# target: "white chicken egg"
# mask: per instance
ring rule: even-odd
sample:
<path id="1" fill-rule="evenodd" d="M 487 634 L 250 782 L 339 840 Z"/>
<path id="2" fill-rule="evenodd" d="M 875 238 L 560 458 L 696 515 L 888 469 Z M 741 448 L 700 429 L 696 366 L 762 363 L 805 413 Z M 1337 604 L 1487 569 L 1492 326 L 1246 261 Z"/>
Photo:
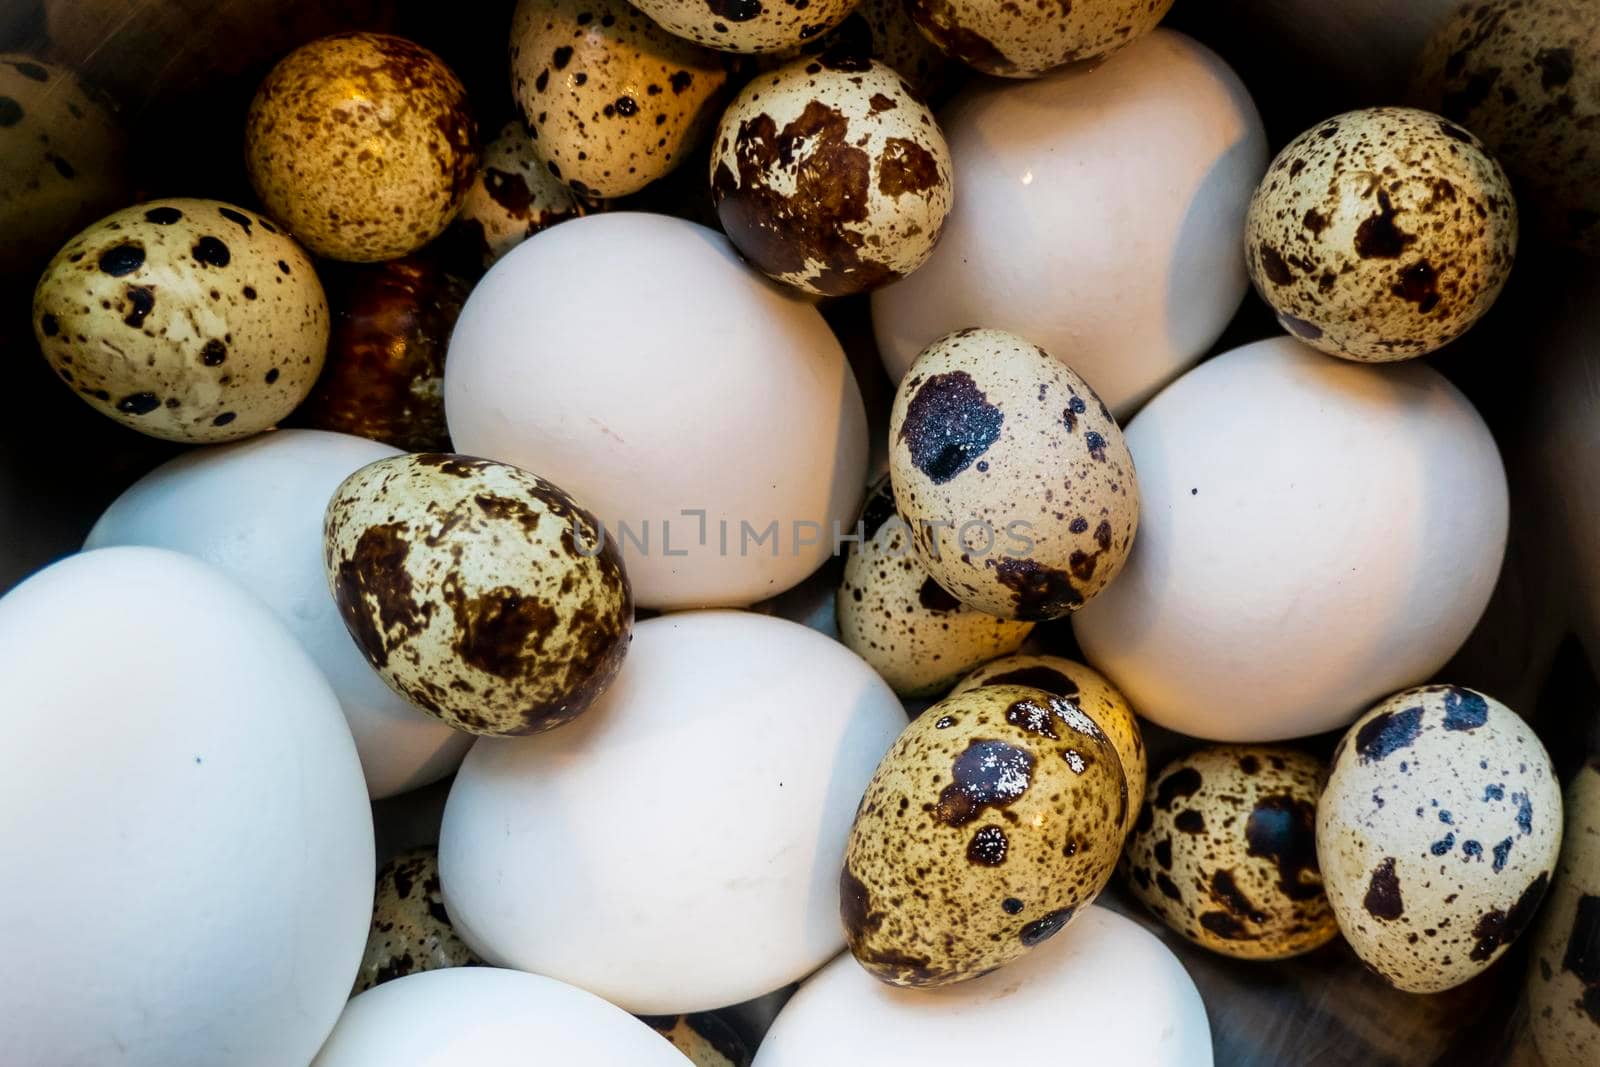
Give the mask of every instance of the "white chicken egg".
<path id="1" fill-rule="evenodd" d="M 1455 387 L 1425 365 L 1356 365 L 1330 359 L 1286 336 L 1237 348 L 1191 371 L 1155 398 L 1125 430 L 1143 492 L 1139 537 L 1120 577 L 1075 617 L 1075 631 L 1086 657 L 1150 720 L 1192 736 L 1225 741 L 1267 741 L 1304 736 L 1342 726 L 1380 698 L 1432 676 L 1465 640 L 1488 603 L 1505 549 L 1509 508 L 1506 478 L 1497 448 L 1481 416 Z"/>
<path id="2" fill-rule="evenodd" d="M 114 548 L 74 556 L 43 571 L 0 600 L 0 677 L 5 679 L 6 744 L 0 748 L 0 855 L 11 856 L 0 901 L 8 920 L 6 950 L 0 961 L 0 1046 L 7 1064 L 145 1067 L 282 1067 L 309 1062 L 339 1016 L 361 958 L 373 895 L 375 839 L 360 766 L 334 694 L 302 647 L 268 608 L 217 570 L 183 555 L 149 548 Z"/>
<path id="3" fill-rule="evenodd" d="M 1241 235 L 1250 197 L 1268 162 L 1267 144 L 1260 118 L 1241 81 L 1214 53 L 1181 34 L 1158 29 L 1094 68 L 1073 68 L 1026 84 L 977 82 L 940 113 L 960 192 L 933 255 L 916 273 L 873 294 L 872 311 L 877 341 L 891 379 L 900 379 L 923 347 L 949 332 L 975 326 L 1007 330 L 1027 338 L 1080 373 L 1120 419 L 1202 354 L 1219 336 L 1248 289 Z"/>
<path id="4" fill-rule="evenodd" d="M 441 832 L 439 862 L 445 901 L 459 936 L 490 963 L 535 971 L 584 987 L 635 1013 L 672 1014 L 708 1010 L 752 998 L 806 975 L 845 945 L 838 914 L 839 873 L 855 808 L 880 759 L 906 725 L 906 714 L 888 686 L 843 645 L 798 624 L 747 612 L 678 613 L 641 622 L 618 677 L 585 715 L 559 730 L 524 738 L 481 740 L 469 754 L 452 788 Z"/>
<path id="5" fill-rule="evenodd" d="M 779 1014 L 757 1053 L 754 1067 L 815 1067 L 820 1064 L 869 1064 L 873 1067 L 961 1067 L 981 1063 L 1080 1063 L 1097 1067 L 1209 1067 L 1213 1062 L 1210 1030 L 1202 998 L 1179 960 L 1154 936 L 1130 919 L 1097 906 L 1088 908 L 1068 930 L 998 971 L 958 984 L 932 989 L 902 989 L 879 983 L 845 954 L 807 980 Z"/>
<path id="6" fill-rule="evenodd" d="M 382 798 L 424 785 L 454 771 L 472 740 L 422 711 L 391 690 L 370 666 L 346 630 L 329 590 L 322 562 L 323 518 L 331 494 L 348 475 L 374 461 L 401 454 L 395 448 L 359 437 L 313 430 L 283 430 L 232 445 L 191 451 L 163 465 L 133 485 L 109 507 L 88 535 L 86 548 L 142 544 L 179 551 L 214 564 L 263 599 L 295 635 L 334 687 L 356 742 L 372 798 Z"/>

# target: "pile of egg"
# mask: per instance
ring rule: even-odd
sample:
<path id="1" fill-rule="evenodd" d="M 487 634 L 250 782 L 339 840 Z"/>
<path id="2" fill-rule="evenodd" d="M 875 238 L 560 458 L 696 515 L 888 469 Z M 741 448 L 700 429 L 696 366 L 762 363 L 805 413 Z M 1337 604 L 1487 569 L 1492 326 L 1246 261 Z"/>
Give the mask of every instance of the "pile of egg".
<path id="1" fill-rule="evenodd" d="M 1575 0 L 1423 4 L 1427 28 L 1397 48 L 1416 70 L 1383 98 L 1344 54 L 1324 50 L 1355 105 L 1272 132 L 1233 65 L 1164 21 L 1254 23 L 1262 40 L 1313 53 L 1320 34 L 1242 3 L 1088 0 L 1026 9 L 996 0 L 516 0 L 464 17 L 383 1 L 139 6 L 44 0 L 39 47 L 0 56 L 0 277 L 14 362 L 46 367 L 13 395 L 87 443 L 116 497 L 70 533 L 83 550 L 43 567 L 0 598 L 6 1062 L 322 1066 L 966 1064 L 996 1057 L 1163 1067 L 1245 1062 L 1207 952 L 1259 971 L 1327 978 L 1314 999 L 1357 1030 L 1384 988 L 1424 995 L 1480 987 L 1515 969 L 1531 1046 L 1549 1067 L 1600 1063 L 1600 761 L 1584 764 L 1583 729 L 1537 721 L 1570 601 L 1584 602 L 1586 497 L 1551 507 L 1550 471 L 1591 455 L 1567 401 L 1495 419 L 1514 261 L 1579 274 L 1595 246 L 1600 4 Z M 201 134 L 242 152 L 189 174 L 140 140 L 164 115 L 205 114 L 231 125 Z M 6 540 L 56 507 L 7 435 L 0 474 Z M 1524 556 L 1574 541 L 1577 592 L 1533 588 Z M 1432 1062 L 1355 1035 L 1315 1062 Z M 1580 389 L 1582 361 L 1540 361 L 1546 390 Z M 198 57 L 192 28 L 239 40 L 232 58 Z M 1570 327 L 1542 343 L 1577 352 L 1597 335 Z M 1384 34 L 1357 4 L 1342 28 Z"/>

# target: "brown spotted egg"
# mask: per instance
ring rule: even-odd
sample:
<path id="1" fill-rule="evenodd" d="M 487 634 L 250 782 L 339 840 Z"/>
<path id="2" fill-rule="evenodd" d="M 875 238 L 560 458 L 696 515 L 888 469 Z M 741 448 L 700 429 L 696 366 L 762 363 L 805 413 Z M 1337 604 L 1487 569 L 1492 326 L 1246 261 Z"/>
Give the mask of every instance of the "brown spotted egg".
<path id="1" fill-rule="evenodd" d="M 1551 238 L 1591 254 L 1600 254 L 1600 19 L 1592 3 L 1570 0 L 1482 0 L 1462 5 L 1430 41 L 1421 61 L 1413 96 L 1421 105 L 1438 111 L 1475 133 L 1516 180 L 1522 207 Z"/>
<path id="2" fill-rule="evenodd" d="M 1102 891 L 1116 863 L 1129 798 L 1117 751 L 1101 729 L 1072 702 L 1025 686 L 992 686 L 949 697 L 914 719 L 880 763 L 855 816 L 841 876 L 841 914 L 851 951 L 864 968 L 884 982 L 901 986 L 940 986 L 976 977 L 1014 960 L 1062 929 Z"/>
<path id="3" fill-rule="evenodd" d="M 718 50 L 751 53 L 779 51 L 819 37 L 844 19 L 860 0 L 630 0 L 636 7 L 672 34 Z"/>
<path id="4" fill-rule="evenodd" d="M 438 870 L 437 849 L 430 847 L 408 851 L 393 858 L 378 871 L 372 922 L 365 950 L 352 994 L 358 994 L 382 983 L 414 973 L 454 967 L 480 965 L 483 961 L 457 936 L 445 906 Z"/>
<path id="5" fill-rule="evenodd" d="M 1527 989 L 1534 1042 L 1546 1067 L 1589 1067 L 1600 1062 L 1600 759 L 1595 759 L 1579 770 L 1566 789 L 1564 802 L 1566 822 L 1560 861 L 1534 940 Z"/>
<path id="6" fill-rule="evenodd" d="M 1113 53 L 1156 27 L 1174 0 L 1062 0 L 1056 3 L 1015 4 L 984 0 L 907 0 L 908 8 L 926 35 L 949 54 L 981 72 L 1006 77 L 1034 77 L 1071 62 L 1096 59 Z"/>
<path id="7" fill-rule="evenodd" d="M 1383 362 L 1428 354 L 1460 336 L 1489 309 L 1509 276 L 1517 241 L 1517 209 L 1505 174 L 1471 134 L 1438 115 L 1413 109 L 1386 107 L 1351 112 L 1331 118 L 1297 137 L 1275 159 L 1248 206 L 1245 257 L 1254 286 L 1288 331 L 1321 351 L 1353 360 Z"/>
<path id="8" fill-rule="evenodd" d="M 515 97 L 548 171 L 580 196 L 611 198 L 632 194 L 676 168 L 707 128 L 728 73 L 723 57 L 668 34 L 623 0 L 521 0 L 516 9 L 511 34 L 511 66 Z"/>
<path id="9" fill-rule="evenodd" d="M 837 50 L 815 57 L 804 57 L 751 81 L 727 109 L 720 122 L 710 162 L 712 197 L 723 229 L 745 257 L 771 277 L 816 295 L 837 296 L 868 291 L 911 273 L 931 255 L 952 203 L 952 166 L 946 143 L 931 113 L 893 68 Z"/>
<path id="10" fill-rule="evenodd" d="M 674 1016 L 646 1016 L 641 1018 L 681 1052 L 696 1067 L 749 1067 L 751 1055 L 739 1034 L 723 1019 L 711 1012 Z"/>
<path id="11" fill-rule="evenodd" d="M 317 255 L 346 261 L 371 262 L 407 255 L 440 235 L 456 215 L 478 169 L 477 133 L 461 81 L 435 54 L 407 40 L 381 33 L 346 33 L 311 41 L 286 57 L 266 77 L 249 108 L 245 149 L 251 184 L 267 208 Z"/>
<path id="12" fill-rule="evenodd" d="M 849 54 L 880 60 L 905 78 L 922 99 L 934 102 L 953 81 L 957 68 L 953 61 L 919 29 L 902 0 L 864 0 L 834 30 L 818 41 L 802 46 L 805 53 L 814 53 L 839 50 Z"/>
<path id="13" fill-rule="evenodd" d="M 1364 961 L 1397 988 L 1410 992 L 1436 992 L 1459 985 L 1489 967 L 1531 922 L 1549 883 L 1562 839 L 1562 797 L 1547 754 L 1529 724 L 1503 704 L 1470 689 L 1437 685 L 1400 692 L 1361 716 L 1338 743 L 1317 813 L 1317 852 L 1328 897 L 1344 937 Z"/>
<path id="14" fill-rule="evenodd" d="M 329 314 L 324 292 L 309 257 L 268 218 L 213 200 L 167 199 L 123 209 L 95 223 L 67 243 L 49 264 L 34 293 L 33 322 L 40 348 L 59 377 L 95 409 L 150 436 L 188 443 L 211 443 L 245 437 L 275 425 L 308 394 L 323 364 L 329 333 Z"/>
<path id="15" fill-rule="evenodd" d="M 997 618 L 965 606 L 928 576 L 913 551 L 910 530 L 896 514 L 892 489 L 885 478 L 870 493 L 860 521 L 862 541 L 850 545 L 836 602 L 836 616 L 842 642 L 864 659 L 903 697 L 926 697 L 944 692 L 960 675 L 978 665 L 1018 649 L 1035 624 Z"/>
<path id="16" fill-rule="evenodd" d="M 1147 755 L 1137 718 L 1124 697 L 1105 677 L 1086 665 L 1062 657 L 1049 655 L 1010 655 L 990 662 L 967 675 L 950 692 L 955 695 L 980 687 L 1003 685 L 1027 685 L 1073 703 L 1099 725 L 1117 751 L 1127 780 L 1130 798 L 1135 802 L 1144 794 L 1147 770 Z M 1124 833 L 1131 830 L 1138 806 L 1131 802 L 1123 828 Z"/>
<path id="17" fill-rule="evenodd" d="M 614 543 L 603 536 L 595 519 L 555 486 L 508 464 L 446 454 L 412 454 L 379 461 L 354 473 L 337 489 L 327 509 L 324 552 L 330 586 L 345 624 L 372 666 L 401 695 L 459 729 L 482 735 L 524 735 L 556 727 L 576 717 L 611 683 L 626 650 L 632 626 L 631 590 Z"/>
<path id="18" fill-rule="evenodd" d="M 918 558 L 938 583 L 971 607 L 1000 617 L 1037 620 L 1061 617 L 1080 607 L 1113 580 L 1127 559 L 1137 529 L 1139 497 L 1133 462 L 1121 431 L 1103 403 L 1082 378 L 1035 345 L 1004 331 L 969 328 L 939 339 L 922 352 L 899 385 L 890 418 L 890 470 L 899 513 L 912 530 Z"/>
<path id="19" fill-rule="evenodd" d="M 485 145 L 482 164 L 452 229 L 461 231 L 464 243 L 469 244 L 485 269 L 527 238 L 544 229 L 581 214 L 581 204 L 564 182 L 554 176 L 536 153 L 531 135 L 519 120 L 508 123 L 494 140 Z"/>
<path id="20" fill-rule="evenodd" d="M 1224 955 L 1245 959 L 1280 960 L 1310 951 L 1338 937 L 1338 928 L 1323 889 L 1316 856 L 1316 805 L 1324 771 L 1320 760 L 1292 749 L 1251 746 L 1216 746 L 1195 751 L 1168 764 L 1152 784 L 1139 813 L 1120 867 L 1132 893 L 1170 928 L 1197 944 Z"/>

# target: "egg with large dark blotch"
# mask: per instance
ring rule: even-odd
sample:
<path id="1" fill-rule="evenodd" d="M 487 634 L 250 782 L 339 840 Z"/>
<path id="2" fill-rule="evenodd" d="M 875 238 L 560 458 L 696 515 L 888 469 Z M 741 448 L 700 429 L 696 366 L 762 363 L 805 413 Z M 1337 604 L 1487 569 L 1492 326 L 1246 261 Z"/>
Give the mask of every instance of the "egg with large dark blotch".
<path id="1" fill-rule="evenodd" d="M 864 968 L 884 982 L 902 986 L 941 986 L 982 975 L 1015 959 L 1064 928 L 1101 891 L 1112 873 L 1122 842 L 1121 827 L 1129 801 L 1126 780 L 1116 749 L 1098 725 L 1072 702 L 1027 686 L 983 686 L 939 702 L 911 723 L 881 762 L 864 796 L 851 829 L 841 880 L 841 914 L 851 951 Z"/>
<path id="2" fill-rule="evenodd" d="M 679 1016 L 641 1016 L 642 1020 L 659 1033 L 697 1067 L 749 1067 L 751 1055 L 740 1035 L 718 1015 L 711 1013 L 693 1013 Z"/>

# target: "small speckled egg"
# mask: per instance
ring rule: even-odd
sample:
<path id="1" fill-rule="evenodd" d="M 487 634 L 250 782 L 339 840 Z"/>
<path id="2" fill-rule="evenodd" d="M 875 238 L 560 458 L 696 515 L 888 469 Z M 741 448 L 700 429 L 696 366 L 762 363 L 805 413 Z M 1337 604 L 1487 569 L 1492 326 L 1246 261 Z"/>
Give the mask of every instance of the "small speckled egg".
<path id="1" fill-rule="evenodd" d="M 66 69 L 19 54 L 0 54 L 0 235 L 0 279 L 20 278 L 36 273 L 49 255 L 72 233 L 123 202 L 125 137 L 111 110 Z"/>
<path id="2" fill-rule="evenodd" d="M 352 265 L 330 271 L 327 285 L 332 311 L 332 330 L 325 367 L 306 402 L 295 414 L 295 422 L 308 426 L 370 438 L 413 451 L 439 451 L 449 449 L 443 402 L 443 376 L 449 336 L 470 290 L 469 284 L 424 258 L 408 257 L 379 264 Z"/>
<path id="3" fill-rule="evenodd" d="M 1516 180 L 1521 206 L 1553 240 L 1600 255 L 1600 18 L 1587 0 L 1482 0 L 1462 5 L 1430 41 L 1421 59 L 1412 95 L 1420 105 L 1436 110 L 1475 133 Z"/>
<path id="4" fill-rule="evenodd" d="M 892 67 L 832 50 L 817 57 L 804 57 L 751 81 L 722 115 L 711 159 L 711 191 L 723 229 L 745 257 L 773 278 L 817 295 L 839 296 L 871 290 L 913 272 L 932 252 L 952 203 L 951 161 L 945 141 L 928 108 Z"/>
<path id="5" fill-rule="evenodd" d="M 481 166 L 453 227 L 486 268 L 534 233 L 581 214 L 581 205 L 571 190 L 549 170 L 534 149 L 534 141 L 520 121 L 508 122 L 499 135 L 485 146 Z"/>
<path id="6" fill-rule="evenodd" d="M 435 848 L 421 848 L 399 854 L 378 870 L 371 929 L 352 995 L 407 974 L 452 967 L 478 965 L 484 962 L 458 938 L 446 909 L 438 875 L 437 852 Z"/>
<path id="7" fill-rule="evenodd" d="M 529 734 L 559 726 L 577 716 L 611 683 L 626 650 L 632 626 L 631 590 L 613 541 L 604 538 L 595 519 L 558 488 L 508 464 L 444 454 L 412 454 L 379 461 L 352 474 L 333 495 L 326 517 L 324 557 L 332 592 L 347 627 L 370 663 L 398 693 L 457 728 L 483 735 Z"/>
<path id="8" fill-rule="evenodd" d="M 1345 938 L 1364 961 L 1398 989 L 1425 994 L 1455 987 L 1487 968 L 1529 925 L 1545 893 L 1562 840 L 1562 799 L 1548 756 L 1528 723 L 1504 705 L 1470 689 L 1439 685 L 1400 692 L 1363 715 L 1340 740 L 1317 812 L 1317 852 L 1328 897 Z"/>
<path id="9" fill-rule="evenodd" d="M 1011 655 L 990 662 L 967 675 L 951 691 L 952 696 L 980 687 L 1003 685 L 1027 685 L 1073 703 L 1099 725 L 1117 751 L 1128 785 L 1130 798 L 1135 802 L 1145 793 L 1147 757 L 1141 730 L 1136 716 L 1121 693 L 1103 676 L 1088 666 L 1059 656 L 1043 655 Z M 1124 834 L 1131 829 L 1138 807 L 1131 802 L 1123 826 Z"/>
<path id="10" fill-rule="evenodd" d="M 514 95 L 549 172 L 579 195 L 609 198 L 631 194 L 676 168 L 707 127 L 728 72 L 723 57 L 668 34 L 623 0 L 521 0 L 516 9 L 511 34 L 511 64 Z"/>
<path id="11" fill-rule="evenodd" d="M 1032 4 L 998 3 L 993 0 L 907 0 L 909 10 L 926 35 L 952 56 L 981 72 L 1004 77 L 1035 77 L 1067 63 L 1103 58 L 1157 27 L 1174 0 L 1081 0 Z"/>
<path id="12" fill-rule="evenodd" d="M 1121 864 L 1131 892 L 1168 926 L 1194 943 L 1226 956 L 1263 960 L 1283 959 L 1310 951 L 1338 937 L 1338 926 L 1324 892 L 1316 855 L 1316 806 L 1324 769 L 1317 758 L 1291 749 L 1244 746 L 1216 746 L 1195 751 L 1168 764 L 1150 786 Z"/>
<path id="13" fill-rule="evenodd" d="M 819 37 L 846 17 L 859 0 L 667 0 L 631 0 L 635 6 L 672 34 L 718 50 L 751 53 L 779 51 Z"/>
<path id="14" fill-rule="evenodd" d="M 733 1028 L 717 1015 L 709 1012 L 674 1016 L 645 1016 L 641 1018 L 681 1052 L 696 1067 L 749 1067 L 751 1056 L 744 1042 Z"/>
<path id="15" fill-rule="evenodd" d="M 948 697 L 911 723 L 881 762 L 856 813 L 841 875 L 841 914 L 852 954 L 877 979 L 898 986 L 940 986 L 979 976 L 1017 958 L 1065 927 L 1103 889 L 1117 861 L 1129 799 L 1120 759 L 1105 733 L 1072 702 L 1026 686 L 991 686 Z"/>
<path id="16" fill-rule="evenodd" d="M 1384 107 L 1346 113 L 1328 120 L 1298 136 L 1275 159 L 1250 202 L 1246 227 L 1246 258 L 1251 280 L 1287 330 L 1323 352 L 1356 360 L 1388 363 L 1430 353 L 1460 336 L 1490 308 L 1510 273 L 1517 241 L 1517 210 L 1505 173 L 1470 133 L 1438 115 L 1412 109 Z"/>
<path id="17" fill-rule="evenodd" d="M 477 132 L 462 83 L 436 55 L 406 39 L 375 33 L 347 33 L 315 40 L 287 56 L 267 75 L 248 110 L 246 151 L 250 180 L 262 202 L 315 254 L 335 259 L 368 263 L 407 255 L 442 234 L 457 213 L 478 169 Z"/>
<path id="18" fill-rule="evenodd" d="M 924 100 L 935 101 L 952 82 L 958 68 L 950 57 L 921 32 L 902 0 L 864 0 L 835 29 L 818 41 L 802 46 L 807 54 L 839 50 L 850 54 L 882 61 L 902 76 Z"/>
<path id="19" fill-rule="evenodd" d="M 49 264 L 34 293 L 33 322 L 40 348 L 59 377 L 97 410 L 150 436 L 188 443 L 210 443 L 246 437 L 276 424 L 307 395 L 324 363 L 330 319 L 324 293 L 309 257 L 268 218 L 213 200 L 167 199 L 126 208 L 95 223 L 67 243 Z"/>
<path id="20" fill-rule="evenodd" d="M 1559 865 L 1534 940 L 1527 989 L 1534 1042 L 1546 1067 L 1590 1067 L 1600 1061 L 1600 758 L 1580 769 L 1565 791 L 1565 830 Z"/>
<path id="21" fill-rule="evenodd" d="M 891 485 L 885 478 L 871 491 L 860 520 L 863 541 L 850 544 L 836 601 L 836 616 L 842 642 L 863 658 L 903 697 L 927 697 L 944 692 L 964 671 L 1018 649 L 1033 628 L 1033 623 L 1000 619 L 968 607 L 929 578 L 912 549 L 910 528 L 897 516 Z"/>
<path id="22" fill-rule="evenodd" d="M 890 470 L 899 514 L 912 529 L 917 555 L 936 581 L 970 606 L 1000 617 L 1039 620 L 1060 617 L 1080 608 L 1114 578 L 1127 559 L 1137 529 L 1139 498 L 1133 462 L 1119 427 L 1093 390 L 1064 364 L 1020 337 L 1002 331 L 966 329 L 939 339 L 922 352 L 899 385 L 890 418 Z"/>

